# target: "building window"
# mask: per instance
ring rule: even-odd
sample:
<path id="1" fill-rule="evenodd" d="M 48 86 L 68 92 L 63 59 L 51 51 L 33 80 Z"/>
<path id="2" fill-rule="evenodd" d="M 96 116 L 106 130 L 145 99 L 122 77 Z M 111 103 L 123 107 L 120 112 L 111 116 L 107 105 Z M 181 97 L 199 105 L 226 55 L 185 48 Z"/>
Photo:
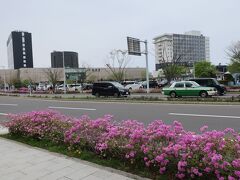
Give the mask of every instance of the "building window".
<path id="1" fill-rule="evenodd" d="M 26 67 L 26 64 L 23 64 L 24 67 Z"/>
<path id="2" fill-rule="evenodd" d="M 22 46 L 25 47 L 25 43 L 23 43 Z"/>
<path id="3" fill-rule="evenodd" d="M 23 55 L 26 55 L 26 53 L 27 52 L 23 51 Z"/>
<path id="4" fill-rule="evenodd" d="M 26 63 L 26 60 L 23 60 L 23 63 Z"/>
<path id="5" fill-rule="evenodd" d="M 26 56 L 23 56 L 23 59 L 26 59 Z"/>
<path id="6" fill-rule="evenodd" d="M 24 52 L 26 50 L 24 46 L 23 49 Z"/>
<path id="7" fill-rule="evenodd" d="M 22 32 L 22 36 L 24 36 L 24 32 Z"/>
<path id="8" fill-rule="evenodd" d="M 22 37 L 22 42 L 25 43 L 25 37 Z"/>

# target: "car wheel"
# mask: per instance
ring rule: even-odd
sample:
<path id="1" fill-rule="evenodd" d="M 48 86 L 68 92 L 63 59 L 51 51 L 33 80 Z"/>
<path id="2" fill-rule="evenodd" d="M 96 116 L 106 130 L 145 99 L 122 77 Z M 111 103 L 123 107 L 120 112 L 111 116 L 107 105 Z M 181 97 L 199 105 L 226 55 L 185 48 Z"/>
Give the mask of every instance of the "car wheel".
<path id="1" fill-rule="evenodd" d="M 132 87 L 130 87 L 129 89 L 131 92 L 132 88 Z"/>
<path id="2" fill-rule="evenodd" d="M 208 96 L 207 92 L 205 91 L 201 91 L 200 93 L 200 97 L 205 98 Z"/>
<path id="3" fill-rule="evenodd" d="M 117 97 L 115 98 L 119 97 L 119 94 L 118 93 L 114 93 L 114 97 Z"/>
<path id="4" fill-rule="evenodd" d="M 170 96 L 171 98 L 175 98 L 176 96 L 176 92 L 172 91 L 171 93 L 170 91 Z"/>
<path id="5" fill-rule="evenodd" d="M 217 95 L 219 96 L 223 96 L 225 94 L 220 92 L 221 91 L 217 91 Z"/>
<path id="6" fill-rule="evenodd" d="M 98 93 L 95 94 L 96 97 L 100 97 L 100 94 Z"/>

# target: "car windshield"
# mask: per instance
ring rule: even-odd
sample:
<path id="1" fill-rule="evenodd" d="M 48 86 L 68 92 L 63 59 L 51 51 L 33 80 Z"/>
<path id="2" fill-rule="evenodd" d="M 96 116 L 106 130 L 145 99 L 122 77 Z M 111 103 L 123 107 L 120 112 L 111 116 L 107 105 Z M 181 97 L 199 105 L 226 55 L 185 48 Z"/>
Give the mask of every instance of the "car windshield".
<path id="1" fill-rule="evenodd" d="M 197 87 L 201 86 L 197 83 L 193 81 L 191 83 L 194 85 L 191 87 Z"/>
<path id="2" fill-rule="evenodd" d="M 218 81 L 215 79 L 212 80 L 217 84 L 215 85 L 220 85 Z"/>
<path id="3" fill-rule="evenodd" d="M 118 88 L 123 88 L 125 87 L 121 84 L 117 82 L 111 82 L 112 84 Z"/>

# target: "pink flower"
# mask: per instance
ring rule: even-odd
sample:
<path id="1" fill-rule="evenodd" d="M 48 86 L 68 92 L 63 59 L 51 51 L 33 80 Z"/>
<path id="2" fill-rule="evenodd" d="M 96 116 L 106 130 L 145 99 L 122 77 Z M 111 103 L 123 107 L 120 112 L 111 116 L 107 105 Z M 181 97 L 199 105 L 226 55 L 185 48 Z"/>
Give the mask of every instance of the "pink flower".
<path id="1" fill-rule="evenodd" d="M 235 178 L 229 175 L 228 178 L 228 180 L 235 180 Z"/>
<path id="2" fill-rule="evenodd" d="M 240 177 L 240 171 L 234 171 L 234 173 L 239 179 Z"/>
<path id="3" fill-rule="evenodd" d="M 204 125 L 206 126 L 201 127 L 200 130 L 202 133 L 206 131 L 208 128 L 208 126 Z"/>

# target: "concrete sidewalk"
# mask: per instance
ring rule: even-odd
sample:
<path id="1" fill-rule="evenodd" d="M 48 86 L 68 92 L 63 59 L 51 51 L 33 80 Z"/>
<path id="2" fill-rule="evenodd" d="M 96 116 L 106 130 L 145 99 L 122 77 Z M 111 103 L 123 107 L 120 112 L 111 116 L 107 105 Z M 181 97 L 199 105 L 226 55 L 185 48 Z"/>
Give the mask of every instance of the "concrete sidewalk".
<path id="1" fill-rule="evenodd" d="M 143 179 L 133 175 L 109 168 L 107 168 L 74 158 L 69 157 L 55 153 L 53 153 L 16 142 L 2 138 L 0 138 L 0 180 L 33 180 L 37 179 L 42 180 L 76 180 L 80 179 L 89 180 L 99 180 L 103 179 L 110 180 L 125 180 L 133 178 L 136 179 Z"/>

